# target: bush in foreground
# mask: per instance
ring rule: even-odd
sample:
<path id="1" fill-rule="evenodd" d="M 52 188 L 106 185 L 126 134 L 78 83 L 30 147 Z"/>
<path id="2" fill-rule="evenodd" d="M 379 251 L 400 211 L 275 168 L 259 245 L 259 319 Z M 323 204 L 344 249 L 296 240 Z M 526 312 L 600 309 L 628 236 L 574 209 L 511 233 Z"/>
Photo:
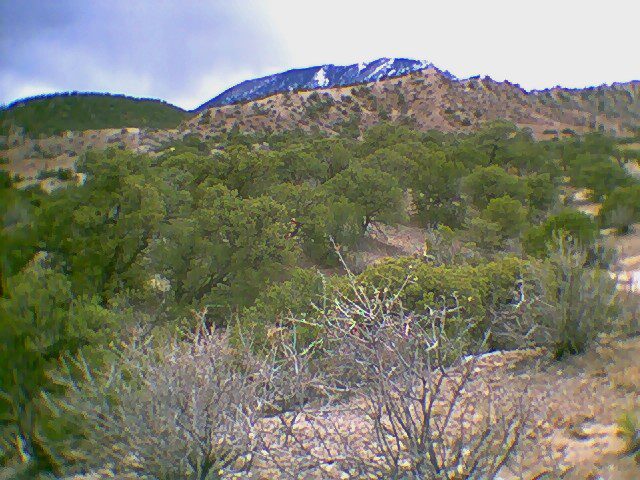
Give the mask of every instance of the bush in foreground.
<path id="1" fill-rule="evenodd" d="M 70 364 L 65 377 L 58 379 L 67 389 L 67 397 L 56 404 L 57 408 L 77 417 L 86 435 L 74 448 L 78 453 L 72 473 L 108 467 L 117 475 L 137 474 L 160 479 L 217 479 L 224 473 L 249 470 L 256 444 L 252 431 L 261 405 L 259 391 L 264 385 L 262 374 L 269 371 L 253 357 L 244 356 L 229 345 L 226 336 L 202 330 L 187 341 L 174 340 L 154 347 L 149 343 L 133 344 L 126 347 L 108 371 L 102 374 L 91 371 L 81 359 Z"/>

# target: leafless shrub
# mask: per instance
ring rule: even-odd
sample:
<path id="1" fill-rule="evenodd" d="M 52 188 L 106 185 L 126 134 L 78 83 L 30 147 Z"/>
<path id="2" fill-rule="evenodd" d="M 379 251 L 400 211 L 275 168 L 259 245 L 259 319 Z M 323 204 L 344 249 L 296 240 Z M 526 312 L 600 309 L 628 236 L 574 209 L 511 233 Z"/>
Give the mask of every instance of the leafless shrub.
<path id="1" fill-rule="evenodd" d="M 498 348 L 513 349 L 531 348 L 543 343 L 541 328 L 538 316 L 530 313 L 536 310 L 539 296 L 535 285 L 520 278 L 517 284 L 517 288 L 514 292 L 514 297 L 511 303 L 489 307 L 489 325 L 492 341 Z"/>
<path id="2" fill-rule="evenodd" d="M 422 316 L 405 310 L 401 298 L 410 276 L 396 293 L 364 287 L 349 270 L 346 276 L 347 288 L 327 295 L 322 305 L 317 305 L 320 315 L 305 319 L 292 319 L 271 338 L 272 351 L 255 356 L 242 331 L 232 343 L 226 333 L 199 330 L 191 339 L 152 344 L 152 339 L 128 345 L 105 375 L 94 374 L 81 359 L 68 364 L 68 372 L 61 380 L 69 394 L 55 406 L 80 417 L 88 424 L 86 438 L 79 444 L 76 473 L 108 467 L 117 477 L 130 473 L 161 479 L 213 479 L 252 473 L 271 478 L 492 479 L 511 459 L 524 435 L 529 433 L 529 408 L 522 393 L 509 389 L 501 376 L 483 363 L 486 357 L 465 355 L 474 343 L 469 338 L 474 326 L 473 320 L 460 318 L 464 311 L 451 299 L 433 304 Z M 317 331 L 316 341 L 299 345 L 297 331 L 302 328 Z M 467 332 L 456 327 L 456 337 L 447 336 L 449 322 L 469 327 Z"/>
<path id="3" fill-rule="evenodd" d="M 55 406 L 80 417 L 84 424 L 87 438 L 78 446 L 77 470 L 85 471 L 109 466 L 117 476 L 132 473 L 163 479 L 216 479 L 222 474 L 249 469 L 257 443 L 251 432 L 262 406 L 260 401 L 266 364 L 230 346 L 226 335 L 201 330 L 187 341 L 172 340 L 164 344 L 134 343 L 126 346 L 106 374 L 98 374 L 91 371 L 82 359 L 69 362 L 67 373 L 61 380 L 68 392 L 66 398 Z"/>
<path id="4" fill-rule="evenodd" d="M 462 353 L 468 346 L 464 333 L 454 339 L 446 336 L 447 321 L 460 321 L 458 306 L 434 306 L 426 315 L 418 316 L 404 311 L 400 300 L 402 292 L 379 292 L 372 296 L 348 274 L 351 291 L 335 299 L 315 326 L 320 329 L 324 352 L 344 368 L 341 372 L 346 389 L 352 394 L 348 401 L 327 402 L 321 407 L 307 408 L 279 417 L 280 435 L 270 434 L 270 440 L 264 443 L 263 455 L 277 468 L 279 475 L 289 478 L 382 478 L 387 479 L 494 478 L 512 455 L 523 433 L 527 431 L 527 409 L 524 403 L 483 377 L 476 356 L 463 357 Z"/>

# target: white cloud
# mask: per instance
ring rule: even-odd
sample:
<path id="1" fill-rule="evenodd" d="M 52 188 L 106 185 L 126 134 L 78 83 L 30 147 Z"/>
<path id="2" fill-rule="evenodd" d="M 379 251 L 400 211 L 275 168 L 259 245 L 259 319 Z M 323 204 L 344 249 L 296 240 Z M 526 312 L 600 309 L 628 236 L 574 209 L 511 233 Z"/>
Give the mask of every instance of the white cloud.
<path id="1" fill-rule="evenodd" d="M 61 90 L 56 85 L 35 81 L 25 81 L 7 73 L 0 74 L 0 91 L 3 92 L 3 96 L 0 100 L 11 99 L 8 103 L 11 101 L 34 96 L 58 92 Z"/>
<path id="2" fill-rule="evenodd" d="M 309 3 L 293 0 L 267 0 L 269 23 L 278 33 L 290 65 L 303 66 L 325 63 L 355 63 L 384 56 L 425 59 L 462 77 L 485 73 L 499 80 L 508 79 L 527 88 L 542 88 L 556 85 L 581 86 L 640 78 L 640 57 L 637 50 L 637 23 L 640 16 L 640 3 L 636 0 L 611 0 L 607 2 L 564 0 L 513 1 L 509 0 L 462 1 L 398 0 L 392 1 L 326 0 L 306 9 L 300 7 Z"/>
<path id="3" fill-rule="evenodd" d="M 0 13 L 14 10 L 9 30 L 0 31 L 0 101 L 8 102 L 26 95 L 73 90 L 103 91 L 161 98 L 191 109 L 239 82 L 293 68 L 300 68 L 328 63 L 349 64 L 384 57 L 403 57 L 427 60 L 461 78 L 477 74 L 518 83 L 529 89 L 559 85 L 574 87 L 640 79 L 640 56 L 637 50 L 637 24 L 640 13 L 640 0 L 609 0 L 605 3 L 591 0 L 438 0 L 322 0 L 246 0 L 235 2 L 185 0 L 169 3 L 139 0 L 134 10 L 126 0 L 115 0 L 108 4 L 63 0 L 55 5 L 30 1 L 1 3 Z"/>
<path id="4" fill-rule="evenodd" d="M 257 77 L 261 75 L 260 71 L 245 69 L 240 69 L 233 71 L 214 71 L 206 73 L 197 83 L 196 87 L 186 91 L 176 91 L 175 95 L 165 100 L 187 109 L 194 109 L 212 98 L 223 91 L 245 80 Z"/>

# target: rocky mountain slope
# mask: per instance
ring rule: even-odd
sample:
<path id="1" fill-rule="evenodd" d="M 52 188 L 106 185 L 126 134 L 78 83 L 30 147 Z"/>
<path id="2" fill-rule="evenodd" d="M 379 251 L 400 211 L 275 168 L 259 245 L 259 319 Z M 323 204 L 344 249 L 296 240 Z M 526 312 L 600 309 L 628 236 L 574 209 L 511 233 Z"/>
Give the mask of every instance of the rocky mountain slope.
<path id="1" fill-rule="evenodd" d="M 111 147 L 131 149 L 141 152 L 155 151 L 163 143 L 193 134 L 204 138 L 236 128 L 244 132 L 272 132 L 298 129 L 357 137 L 365 129 L 381 122 L 404 124 L 423 130 L 433 129 L 448 132 L 469 132 L 490 120 L 503 119 L 531 129 L 536 137 L 542 139 L 596 130 L 622 135 L 630 134 L 640 128 L 640 81 L 578 89 L 555 88 L 528 92 L 509 82 L 498 82 L 488 77 L 455 78 L 431 66 L 400 76 L 363 84 L 274 94 L 255 101 L 212 107 L 191 115 L 183 111 L 175 111 L 167 104 L 132 103 L 125 97 L 108 96 L 104 98 L 78 96 L 65 98 L 63 108 L 57 108 L 52 98 L 49 109 L 28 104 L 21 108 L 40 129 L 38 136 L 12 129 L 8 134 L 0 132 L 0 159 L 7 163 L 6 169 L 32 179 L 38 171 L 72 166 L 76 157 L 87 149 Z M 96 104 L 91 109 L 85 106 L 69 107 L 68 102 L 87 99 Z M 117 100 L 126 103 L 123 115 L 111 104 Z M 366 69 L 369 76 L 383 72 L 370 64 Z M 83 112 L 78 118 L 72 112 Z M 99 107 L 98 101 L 108 103 Z"/>
<path id="2" fill-rule="evenodd" d="M 203 134 L 236 127 L 246 131 L 272 131 L 296 129 L 340 132 L 347 128 L 360 130 L 383 121 L 408 124 L 423 130 L 434 129 L 445 131 L 469 131 L 486 121 L 501 119 L 512 121 L 522 127 L 530 127 L 538 137 L 600 129 L 621 135 L 640 125 L 640 81 L 580 89 L 553 88 L 548 90 L 528 92 L 509 82 L 498 82 L 488 77 L 474 77 L 458 80 L 432 66 L 423 69 L 403 76 L 355 86 L 315 89 L 311 91 L 278 93 L 252 102 L 208 108 L 185 123 L 182 130 Z"/>
<path id="3" fill-rule="evenodd" d="M 300 69 L 294 69 L 280 73 L 255 79 L 248 80 L 228 89 L 196 109 L 197 112 L 212 107 L 226 105 L 258 99 L 275 93 L 322 88 L 329 88 L 378 81 L 382 79 L 401 76 L 411 72 L 420 71 L 432 65 L 428 62 L 401 58 L 381 58 L 370 62 L 340 66 L 330 64 Z"/>

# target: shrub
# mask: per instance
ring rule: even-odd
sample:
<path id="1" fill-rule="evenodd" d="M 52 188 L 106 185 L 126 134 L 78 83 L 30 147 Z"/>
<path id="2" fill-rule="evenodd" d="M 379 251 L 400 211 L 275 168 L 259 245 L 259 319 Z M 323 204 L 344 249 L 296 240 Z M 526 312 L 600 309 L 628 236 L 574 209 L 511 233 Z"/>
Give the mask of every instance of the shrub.
<path id="1" fill-rule="evenodd" d="M 535 273 L 537 278 L 536 299 L 529 314 L 533 315 L 540 327 L 541 342 L 550 345 L 556 358 L 560 358 L 568 354 L 577 354 L 585 351 L 601 333 L 611 330 L 611 326 L 619 311 L 616 283 L 605 269 L 587 268 L 587 253 L 565 238 L 556 237 L 551 248 L 549 258 L 537 266 Z"/>
<path id="2" fill-rule="evenodd" d="M 533 211 L 537 210 L 538 211 L 545 212 L 552 207 L 557 197 L 557 189 L 553 179 L 549 173 L 542 173 L 540 174 L 534 173 L 527 176 L 525 179 L 527 187 L 527 201 L 529 208 Z"/>
<path id="3" fill-rule="evenodd" d="M 599 213 L 600 221 L 603 226 L 612 227 L 616 228 L 621 233 L 626 233 L 631 224 L 640 221 L 640 185 L 616 188 L 605 200 Z"/>
<path id="4" fill-rule="evenodd" d="M 368 268 L 358 278 L 358 283 L 364 286 L 369 296 L 402 289 L 400 299 L 405 309 L 421 314 L 427 312 L 434 303 L 440 303 L 452 308 L 456 306 L 461 312 L 459 319 L 464 318 L 463 324 L 459 324 L 453 319 L 448 322 L 448 333 L 452 335 L 467 328 L 469 322 L 475 325 L 473 332 L 477 339 L 484 339 L 487 329 L 490 310 L 513 299 L 517 284 L 525 269 L 526 262 L 512 257 L 505 257 L 493 262 L 487 262 L 476 267 L 469 265 L 437 266 L 407 258 L 390 260 Z M 405 280 L 407 284 L 401 289 Z"/>
<path id="5" fill-rule="evenodd" d="M 295 269 L 287 281 L 274 284 L 261 292 L 254 305 L 243 311 L 239 327 L 243 330 L 251 332 L 260 346 L 268 341 L 273 330 L 279 328 L 292 326 L 290 320 L 294 318 L 301 320 L 315 318 L 318 313 L 316 305 L 321 305 L 323 296 L 325 292 L 322 276 L 317 271 L 309 269 Z M 309 328 L 303 325 L 298 331 L 298 338 L 300 347 L 307 345 L 316 337 L 317 333 L 313 328 Z"/>
<path id="6" fill-rule="evenodd" d="M 518 176 L 507 173 L 503 168 L 495 165 L 485 167 L 477 167 L 471 174 L 464 178 L 463 183 L 463 189 L 471 201 L 476 207 L 481 209 L 486 207 L 491 199 L 505 196 L 509 196 L 515 199 L 522 200 L 526 199 L 526 186 Z"/>
<path id="7" fill-rule="evenodd" d="M 625 413 L 618 421 L 618 425 L 619 431 L 625 442 L 625 453 L 633 457 L 636 463 L 640 465 L 640 414 L 637 412 L 630 412 Z"/>
<path id="8" fill-rule="evenodd" d="M 57 170 L 40 171 L 36 177 L 41 180 L 49 178 L 56 178 L 62 181 L 66 181 L 71 180 L 74 176 L 73 170 L 69 169 L 58 168 Z"/>
<path id="9" fill-rule="evenodd" d="M 480 217 L 474 217 L 466 222 L 465 240 L 476 247 L 484 254 L 497 251 L 502 246 L 503 240 L 501 233 L 501 229 L 500 225 Z"/>
<path id="10" fill-rule="evenodd" d="M 133 473 L 147 475 L 157 478 L 176 478 L 193 479 L 220 478 L 221 474 L 243 471 L 249 468 L 252 454 L 257 444 L 251 432 L 262 404 L 260 394 L 264 379 L 261 375 L 270 371 L 261 363 L 230 346 L 225 335 L 201 330 L 187 341 L 160 342 L 154 347 L 149 341 L 129 344 L 109 370 L 102 374 L 90 370 L 81 359 L 70 363 L 67 373 L 58 380 L 68 391 L 67 398 L 56 405 L 78 418 L 86 436 L 76 447 L 80 460 L 70 472 L 112 465 L 116 477 Z"/>
<path id="11" fill-rule="evenodd" d="M 583 154 L 576 157 L 571 166 L 571 178 L 572 184 L 578 187 L 583 187 L 591 190 L 592 199 L 597 202 L 601 201 L 617 187 L 629 186 L 633 180 L 623 167 L 612 161 L 609 157 L 602 154 L 597 155 L 587 154 Z"/>
<path id="12" fill-rule="evenodd" d="M 364 167 L 360 165 L 351 165 L 330 180 L 325 185 L 327 190 L 337 196 L 343 196 L 359 208 L 362 214 L 362 227 L 364 232 L 372 221 L 386 221 L 390 223 L 397 223 L 404 215 L 403 194 L 395 177 L 389 174 L 373 168 Z"/>
<path id="13" fill-rule="evenodd" d="M 67 429 L 65 418 L 57 418 L 43 405 L 42 396 L 45 392 L 50 395 L 57 395 L 61 393 L 51 378 L 59 368 L 59 360 L 61 356 L 82 352 L 89 361 L 100 363 L 109 342 L 114 341 L 122 319 L 112 312 L 99 306 L 96 298 L 74 297 L 69 281 L 63 274 L 46 267 L 43 260 L 35 262 L 7 280 L 7 295 L 0 297 L 0 329 L 3 333 L 0 345 L 0 411 L 0 465 L 17 464 L 25 471 L 25 478 L 34 478 L 37 472 L 59 473 L 67 452 L 61 444 L 77 432 Z"/>
<path id="14" fill-rule="evenodd" d="M 507 196 L 491 199 L 485 209 L 481 214 L 484 219 L 490 222 L 497 224 L 500 228 L 500 233 L 503 237 L 510 238 L 518 236 L 527 223 L 527 210 L 519 201 Z"/>
<path id="15" fill-rule="evenodd" d="M 557 236 L 561 236 L 566 239 L 570 239 L 576 245 L 584 249 L 589 249 L 594 243 L 599 233 L 598 226 L 588 214 L 572 209 L 567 209 L 549 217 L 542 225 L 530 228 L 523 240 L 523 246 L 528 254 L 540 257 L 546 255 L 548 251 L 548 244 Z"/>
<path id="16" fill-rule="evenodd" d="M 403 289 L 410 284 L 412 271 L 405 271 L 408 275 L 397 289 L 389 289 L 374 296 L 352 275 L 348 275 L 346 290 L 353 295 L 334 298 L 318 321 L 326 354 L 351 377 L 345 377 L 344 390 L 358 394 L 350 409 L 347 420 L 315 414 L 309 409 L 303 408 L 281 419 L 281 440 L 266 442 L 266 455 L 287 478 L 316 477 L 308 472 L 326 472 L 329 467 L 341 478 L 369 478 L 402 479 L 461 478 L 470 479 L 493 478 L 509 460 L 521 440 L 531 431 L 526 410 L 520 401 L 499 386 L 489 388 L 476 368 L 477 356 L 461 357 L 467 347 L 465 331 L 452 336 L 445 331 L 447 322 L 465 323 L 458 308 L 434 301 L 424 314 L 414 314 L 403 307 Z M 304 419 L 304 428 L 296 428 L 296 418 Z M 357 423 L 357 430 L 353 430 L 346 422 Z M 329 409 L 336 408 L 329 399 Z"/>

